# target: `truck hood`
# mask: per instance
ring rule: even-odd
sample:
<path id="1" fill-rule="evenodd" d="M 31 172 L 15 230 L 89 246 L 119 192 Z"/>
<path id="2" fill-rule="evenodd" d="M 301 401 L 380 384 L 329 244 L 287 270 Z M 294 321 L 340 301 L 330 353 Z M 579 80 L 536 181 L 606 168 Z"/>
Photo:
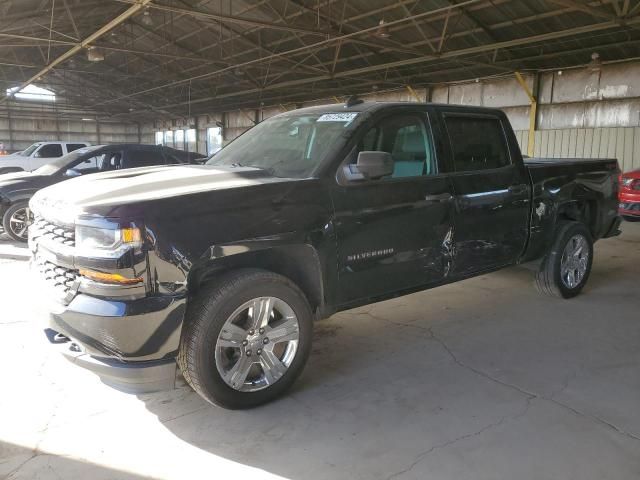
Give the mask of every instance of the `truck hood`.
<path id="1" fill-rule="evenodd" d="M 23 182 L 27 179 L 31 178 L 35 175 L 29 172 L 22 171 L 20 172 L 15 172 L 3 174 L 0 174 L 0 186 L 11 184 L 18 182 Z"/>
<path id="2" fill-rule="evenodd" d="M 72 179 L 39 191 L 34 197 L 31 204 L 35 210 L 49 209 L 64 210 L 71 210 L 76 214 L 88 211 L 93 207 L 114 206 L 187 195 L 210 191 L 281 182 L 293 180 L 271 176 L 268 172 L 256 168 L 189 165 L 146 167 L 94 174 Z"/>
<path id="3" fill-rule="evenodd" d="M 27 163 L 28 159 L 29 158 L 16 153 L 8 155 L 0 156 L 0 168 L 7 167 L 24 167 Z"/>

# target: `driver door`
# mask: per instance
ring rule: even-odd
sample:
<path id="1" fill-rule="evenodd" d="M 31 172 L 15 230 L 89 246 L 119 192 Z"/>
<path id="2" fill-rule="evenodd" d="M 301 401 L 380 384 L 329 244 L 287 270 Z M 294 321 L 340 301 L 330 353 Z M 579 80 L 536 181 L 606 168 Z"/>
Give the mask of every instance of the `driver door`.
<path id="1" fill-rule="evenodd" d="M 453 198 L 448 176 L 440 174 L 428 118 L 426 111 L 413 111 L 384 117 L 364 133 L 355 151 L 345 163 L 355 163 L 359 151 L 384 151 L 392 154 L 394 163 L 393 174 L 386 179 L 349 181 L 339 177 L 338 183 L 332 191 L 335 214 L 334 221 L 337 244 L 339 288 L 336 293 L 339 304 L 343 305 L 440 282 L 448 273 L 451 261 L 447 240 L 452 226 Z"/>

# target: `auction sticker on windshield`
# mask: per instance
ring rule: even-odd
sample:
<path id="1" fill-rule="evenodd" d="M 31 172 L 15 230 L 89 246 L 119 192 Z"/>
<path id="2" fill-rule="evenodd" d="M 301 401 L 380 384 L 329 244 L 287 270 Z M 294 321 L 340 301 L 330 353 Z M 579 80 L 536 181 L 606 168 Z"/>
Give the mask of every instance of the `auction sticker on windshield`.
<path id="1" fill-rule="evenodd" d="M 316 122 L 345 122 L 349 123 L 359 114 L 356 112 L 350 112 L 348 113 L 330 113 L 321 115 Z"/>

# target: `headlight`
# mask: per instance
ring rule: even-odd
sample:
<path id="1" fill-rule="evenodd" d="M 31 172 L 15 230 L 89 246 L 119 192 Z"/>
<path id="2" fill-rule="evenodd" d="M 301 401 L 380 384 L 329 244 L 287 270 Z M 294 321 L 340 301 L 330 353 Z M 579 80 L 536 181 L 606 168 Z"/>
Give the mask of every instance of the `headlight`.
<path id="1" fill-rule="evenodd" d="M 88 257 L 109 258 L 116 258 L 122 255 L 126 251 L 133 248 L 139 248 L 142 244 L 142 237 L 140 229 L 134 226 L 126 227 L 111 223 L 101 222 L 100 226 L 93 226 L 80 224 L 76 225 L 75 241 L 76 245 L 76 255 Z"/>

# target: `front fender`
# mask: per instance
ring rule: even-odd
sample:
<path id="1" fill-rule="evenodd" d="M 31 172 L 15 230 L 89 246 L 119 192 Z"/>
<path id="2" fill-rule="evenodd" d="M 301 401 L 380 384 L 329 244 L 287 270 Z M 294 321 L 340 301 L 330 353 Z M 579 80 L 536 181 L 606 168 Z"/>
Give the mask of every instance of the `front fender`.
<path id="1" fill-rule="evenodd" d="M 307 297 L 312 307 L 323 311 L 326 304 L 324 281 L 326 269 L 323 265 L 321 253 L 316 247 L 311 239 L 297 233 L 289 233 L 275 236 L 253 239 L 212 246 L 193 264 L 186 279 L 190 293 L 198 290 L 202 284 L 213 281 L 224 272 L 242 268 L 259 268 L 275 272 L 288 278 L 298 285 Z"/>

